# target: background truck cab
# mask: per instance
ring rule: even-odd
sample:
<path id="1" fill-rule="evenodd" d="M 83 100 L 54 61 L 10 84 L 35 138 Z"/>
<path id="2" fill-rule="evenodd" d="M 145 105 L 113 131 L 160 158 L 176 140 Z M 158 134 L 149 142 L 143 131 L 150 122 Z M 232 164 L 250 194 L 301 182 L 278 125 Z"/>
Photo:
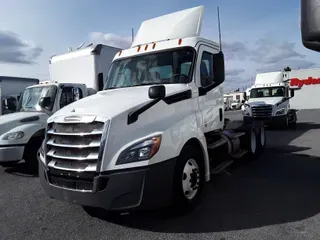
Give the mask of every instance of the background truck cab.
<path id="1" fill-rule="evenodd" d="M 242 110 L 244 117 L 244 122 L 252 122 L 253 119 L 257 119 L 262 120 L 268 125 L 274 124 L 279 125 L 285 128 L 289 126 L 289 124 L 295 124 L 297 120 L 296 111 L 290 108 L 290 104 L 289 100 L 294 96 L 294 92 L 290 87 L 288 81 L 288 77 L 286 72 L 271 72 L 258 74 L 256 76 L 255 84 L 251 87 L 250 92 L 249 100 L 245 104 Z"/>
<path id="2" fill-rule="evenodd" d="M 53 56 L 50 61 L 50 68 L 51 80 L 26 88 L 21 96 L 18 107 L 19 112 L 0 117 L 0 165 L 5 166 L 12 166 L 24 158 L 31 170 L 37 170 L 37 153 L 44 138 L 44 134 L 47 120 L 52 114 L 70 104 L 95 93 L 103 88 L 103 77 L 109 70 L 110 64 L 116 52 L 120 50 L 115 48 L 98 44 L 100 45 L 89 45 L 88 47 L 64 54 Z"/>

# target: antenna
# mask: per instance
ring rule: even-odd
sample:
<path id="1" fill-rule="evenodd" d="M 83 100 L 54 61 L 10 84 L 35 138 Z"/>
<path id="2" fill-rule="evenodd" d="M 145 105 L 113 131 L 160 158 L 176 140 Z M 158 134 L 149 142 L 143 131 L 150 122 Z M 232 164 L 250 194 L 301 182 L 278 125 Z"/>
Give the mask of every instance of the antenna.
<path id="1" fill-rule="evenodd" d="M 132 43 L 134 40 L 134 28 L 132 28 Z"/>
<path id="2" fill-rule="evenodd" d="M 218 24 L 219 38 L 220 51 L 222 51 L 222 47 L 221 34 L 220 18 L 219 9 L 219 5 L 217 8 L 218 20 Z"/>

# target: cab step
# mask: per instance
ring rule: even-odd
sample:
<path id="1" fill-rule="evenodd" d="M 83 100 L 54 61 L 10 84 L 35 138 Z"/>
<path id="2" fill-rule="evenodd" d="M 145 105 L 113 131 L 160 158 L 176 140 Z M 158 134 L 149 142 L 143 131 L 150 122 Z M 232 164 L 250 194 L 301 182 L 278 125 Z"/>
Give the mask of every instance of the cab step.
<path id="1" fill-rule="evenodd" d="M 248 150 L 244 149 L 240 149 L 240 150 L 236 152 L 236 153 L 232 155 L 232 157 L 237 159 L 241 158 L 246 154 L 248 153 Z"/>
<path id="2" fill-rule="evenodd" d="M 218 174 L 228 167 L 229 166 L 234 162 L 233 160 L 229 160 L 227 161 L 226 161 L 222 163 L 213 169 L 211 170 L 211 174 L 214 175 L 214 174 Z"/>
<path id="3" fill-rule="evenodd" d="M 215 142 L 211 143 L 207 146 L 208 149 L 212 149 L 211 150 L 221 146 L 226 143 L 228 142 L 228 140 L 224 138 L 221 138 L 221 139 Z"/>

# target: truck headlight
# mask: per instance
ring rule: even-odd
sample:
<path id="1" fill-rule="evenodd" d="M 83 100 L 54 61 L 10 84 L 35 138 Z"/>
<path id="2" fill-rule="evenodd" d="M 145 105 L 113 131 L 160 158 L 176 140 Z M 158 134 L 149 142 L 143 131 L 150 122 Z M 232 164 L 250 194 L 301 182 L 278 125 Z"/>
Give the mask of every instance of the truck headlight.
<path id="1" fill-rule="evenodd" d="M 281 115 L 285 114 L 285 109 L 283 108 L 278 110 L 277 109 L 276 115 Z"/>
<path id="2" fill-rule="evenodd" d="M 24 132 L 20 131 L 16 131 L 18 132 L 12 132 L 5 134 L 2 138 L 2 140 L 16 140 L 20 139 L 24 137 Z"/>
<path id="3" fill-rule="evenodd" d="M 44 139 L 39 150 L 40 158 L 40 159 L 44 164 L 45 162 L 45 155 L 44 151 L 45 141 Z"/>
<path id="4" fill-rule="evenodd" d="M 123 151 L 118 157 L 116 165 L 118 165 L 136 162 L 149 160 L 150 159 L 157 153 L 160 147 L 161 141 L 161 136 L 156 136 L 142 141 L 131 146 Z"/>
<path id="5" fill-rule="evenodd" d="M 245 105 L 243 105 L 242 112 L 243 115 L 250 115 L 249 111 L 249 107 Z"/>

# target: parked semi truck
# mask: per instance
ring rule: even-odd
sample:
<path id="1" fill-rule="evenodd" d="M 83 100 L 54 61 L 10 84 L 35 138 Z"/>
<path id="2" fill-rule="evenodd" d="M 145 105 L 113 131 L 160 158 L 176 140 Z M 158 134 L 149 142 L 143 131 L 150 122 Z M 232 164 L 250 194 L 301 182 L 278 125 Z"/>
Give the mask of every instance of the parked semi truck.
<path id="1" fill-rule="evenodd" d="M 16 112 L 20 96 L 26 87 L 39 83 L 39 79 L 29 78 L 2 76 L 0 76 L 0 115 L 4 115 L 10 113 Z"/>
<path id="2" fill-rule="evenodd" d="M 103 76 L 106 76 L 115 53 L 121 50 L 115 48 L 99 44 L 100 45 L 91 45 L 85 48 L 63 54 L 54 56 L 50 60 L 50 70 L 51 80 L 26 88 L 21 96 L 18 107 L 18 112 L 6 116 L 0 117 L 0 165 L 5 166 L 11 166 L 24 159 L 32 171 L 38 169 L 37 154 L 44 137 L 47 118 L 55 112 L 73 102 L 86 97 L 95 93 L 103 88 Z"/>
<path id="3" fill-rule="evenodd" d="M 246 104 L 245 102 L 243 109 L 242 107 L 243 118 L 245 122 L 251 122 L 255 119 L 264 121 L 268 125 L 280 125 L 284 128 L 289 127 L 290 123 L 294 125 L 297 121 L 297 115 L 295 109 L 291 109 L 290 104 L 290 100 L 294 95 L 294 90 L 290 88 L 288 80 L 288 72 L 277 72 L 261 73 L 256 75 L 255 84 L 251 87 L 250 92 L 250 97 Z"/>
<path id="4" fill-rule="evenodd" d="M 223 84 L 225 78 L 224 69 L 224 56 L 216 42 L 200 37 L 204 6 L 199 6 L 148 20 L 142 23 L 131 47 L 121 51 L 115 56 L 103 90 L 94 95 L 70 104 L 48 118 L 45 139 L 39 152 L 39 175 L 42 187 L 49 197 L 78 204 L 88 209 L 103 208 L 110 211 L 124 211 L 135 209 L 149 209 L 172 204 L 182 210 L 191 210 L 198 204 L 206 182 L 210 181 L 212 175 L 220 172 L 236 160 L 246 157 L 257 158 L 263 151 L 266 140 L 263 124 L 257 122 L 253 125 L 238 125 L 232 129 L 230 124 L 226 124 L 224 117 Z"/>

